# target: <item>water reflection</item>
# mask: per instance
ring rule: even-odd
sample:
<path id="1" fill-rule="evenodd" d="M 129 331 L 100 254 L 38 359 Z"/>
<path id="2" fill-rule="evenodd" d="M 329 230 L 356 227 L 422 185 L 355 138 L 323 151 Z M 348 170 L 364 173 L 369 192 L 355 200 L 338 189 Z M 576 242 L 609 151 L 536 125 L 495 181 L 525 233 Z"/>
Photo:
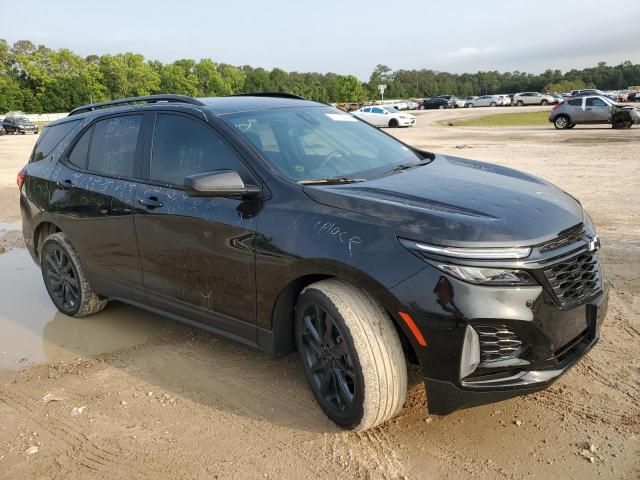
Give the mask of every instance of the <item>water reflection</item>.
<path id="1" fill-rule="evenodd" d="M 40 272 L 25 249 L 16 249 L 0 255 L 0 371 L 12 370 L 32 364 L 71 360 L 83 355 L 94 355 L 128 347 L 145 342 L 154 336 L 170 330 L 176 323 L 162 317 L 118 303 L 110 303 L 104 312 L 80 319 L 66 316 L 57 310 L 49 298 L 44 286 Z"/>

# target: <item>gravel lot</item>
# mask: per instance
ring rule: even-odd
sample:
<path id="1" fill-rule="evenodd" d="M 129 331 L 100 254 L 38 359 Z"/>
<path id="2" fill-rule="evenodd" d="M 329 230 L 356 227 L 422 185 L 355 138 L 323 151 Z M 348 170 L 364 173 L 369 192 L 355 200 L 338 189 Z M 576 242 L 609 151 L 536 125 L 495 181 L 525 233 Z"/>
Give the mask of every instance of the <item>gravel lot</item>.
<path id="1" fill-rule="evenodd" d="M 0 478 L 229 478 L 240 479 L 275 478 L 481 478 L 639 479 L 640 471 L 640 128 L 622 132 L 604 127 L 577 127 L 570 131 L 557 131 L 550 127 L 485 128 L 441 126 L 437 121 L 513 110 L 497 109 L 419 112 L 416 128 L 388 131 L 407 142 L 434 151 L 494 162 L 542 176 L 580 199 L 593 216 L 603 240 L 602 260 L 612 285 L 610 308 L 599 346 L 546 392 L 438 417 L 428 416 L 420 375 L 414 369 L 407 404 L 398 418 L 372 431 L 358 434 L 341 432 L 326 419 L 314 403 L 295 355 L 279 360 L 130 307 L 113 303 L 102 313 L 86 319 L 73 319 L 57 313 L 47 297 L 39 272 L 24 249 L 20 238 L 16 172 L 25 162 L 36 138 L 32 136 L 0 136 Z"/>

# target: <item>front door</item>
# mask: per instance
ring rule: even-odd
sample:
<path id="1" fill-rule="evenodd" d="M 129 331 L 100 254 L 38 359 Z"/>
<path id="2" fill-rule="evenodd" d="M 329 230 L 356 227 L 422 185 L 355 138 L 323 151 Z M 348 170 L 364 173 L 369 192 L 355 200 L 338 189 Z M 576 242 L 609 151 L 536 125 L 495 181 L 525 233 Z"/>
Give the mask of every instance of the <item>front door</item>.
<path id="1" fill-rule="evenodd" d="M 137 188 L 135 222 L 146 290 L 151 305 L 212 326 L 253 342 L 257 336 L 256 320 L 255 255 L 252 242 L 255 233 L 256 217 L 261 205 L 260 199 L 247 200 L 216 197 L 189 197 L 182 188 L 186 176 L 196 173 L 228 169 L 238 171 L 246 183 L 258 183 L 243 165 L 235 151 L 208 124 L 192 116 L 174 113 L 156 113 L 152 141 L 145 156 L 143 171 L 144 181 Z"/>
<path id="2" fill-rule="evenodd" d="M 611 111 L 610 105 L 600 98 L 596 97 L 587 97 L 585 101 L 585 118 L 587 123 L 605 123 L 609 122 Z"/>

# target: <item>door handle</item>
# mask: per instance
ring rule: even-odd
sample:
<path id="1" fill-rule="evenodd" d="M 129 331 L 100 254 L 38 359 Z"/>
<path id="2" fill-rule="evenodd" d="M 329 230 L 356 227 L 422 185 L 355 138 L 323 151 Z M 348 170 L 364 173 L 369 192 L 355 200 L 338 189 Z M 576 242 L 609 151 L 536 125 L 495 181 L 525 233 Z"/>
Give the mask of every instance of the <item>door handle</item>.
<path id="1" fill-rule="evenodd" d="M 56 182 L 57 187 L 62 188 L 60 189 L 67 190 L 73 188 L 73 183 L 69 180 L 67 180 L 61 181 L 60 180 Z"/>
<path id="2" fill-rule="evenodd" d="M 150 197 L 144 198 L 144 197 L 138 199 L 138 203 L 150 209 L 162 207 L 163 203 L 158 200 L 157 197 Z"/>

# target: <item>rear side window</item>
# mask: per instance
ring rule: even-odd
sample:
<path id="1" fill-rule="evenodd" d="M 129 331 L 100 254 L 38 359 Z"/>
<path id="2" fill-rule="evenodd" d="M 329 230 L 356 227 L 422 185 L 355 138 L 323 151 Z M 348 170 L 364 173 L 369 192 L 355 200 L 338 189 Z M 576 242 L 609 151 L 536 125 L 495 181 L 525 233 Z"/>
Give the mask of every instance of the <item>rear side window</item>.
<path id="1" fill-rule="evenodd" d="M 572 106 L 581 106 L 582 104 L 582 99 L 578 98 L 580 99 L 573 99 L 568 101 L 568 104 Z"/>
<path id="2" fill-rule="evenodd" d="M 183 116 L 166 114 L 158 114 L 154 133 L 152 155 L 150 166 L 150 177 L 152 181 L 181 186 L 188 175 L 198 173 L 229 169 L 238 171 L 242 175 L 241 164 L 236 155 L 226 143 L 211 129 L 201 122 Z"/>
<path id="3" fill-rule="evenodd" d="M 88 159 L 88 170 L 109 175 L 127 177 L 133 177 L 136 151 L 143 118 L 143 115 L 125 115 L 127 116 L 114 117 L 99 121 L 95 123 Z"/>
<path id="4" fill-rule="evenodd" d="M 62 139 L 66 137 L 74 127 L 78 124 L 79 120 L 71 121 L 51 126 L 46 126 L 43 130 L 37 142 L 30 161 L 34 162 L 42 160 L 51 153 L 56 146 L 60 143 Z"/>
<path id="5" fill-rule="evenodd" d="M 87 161 L 91 136 L 93 130 L 93 126 L 84 133 L 76 144 L 68 157 L 68 161 L 72 164 L 82 169 L 87 169 Z"/>

